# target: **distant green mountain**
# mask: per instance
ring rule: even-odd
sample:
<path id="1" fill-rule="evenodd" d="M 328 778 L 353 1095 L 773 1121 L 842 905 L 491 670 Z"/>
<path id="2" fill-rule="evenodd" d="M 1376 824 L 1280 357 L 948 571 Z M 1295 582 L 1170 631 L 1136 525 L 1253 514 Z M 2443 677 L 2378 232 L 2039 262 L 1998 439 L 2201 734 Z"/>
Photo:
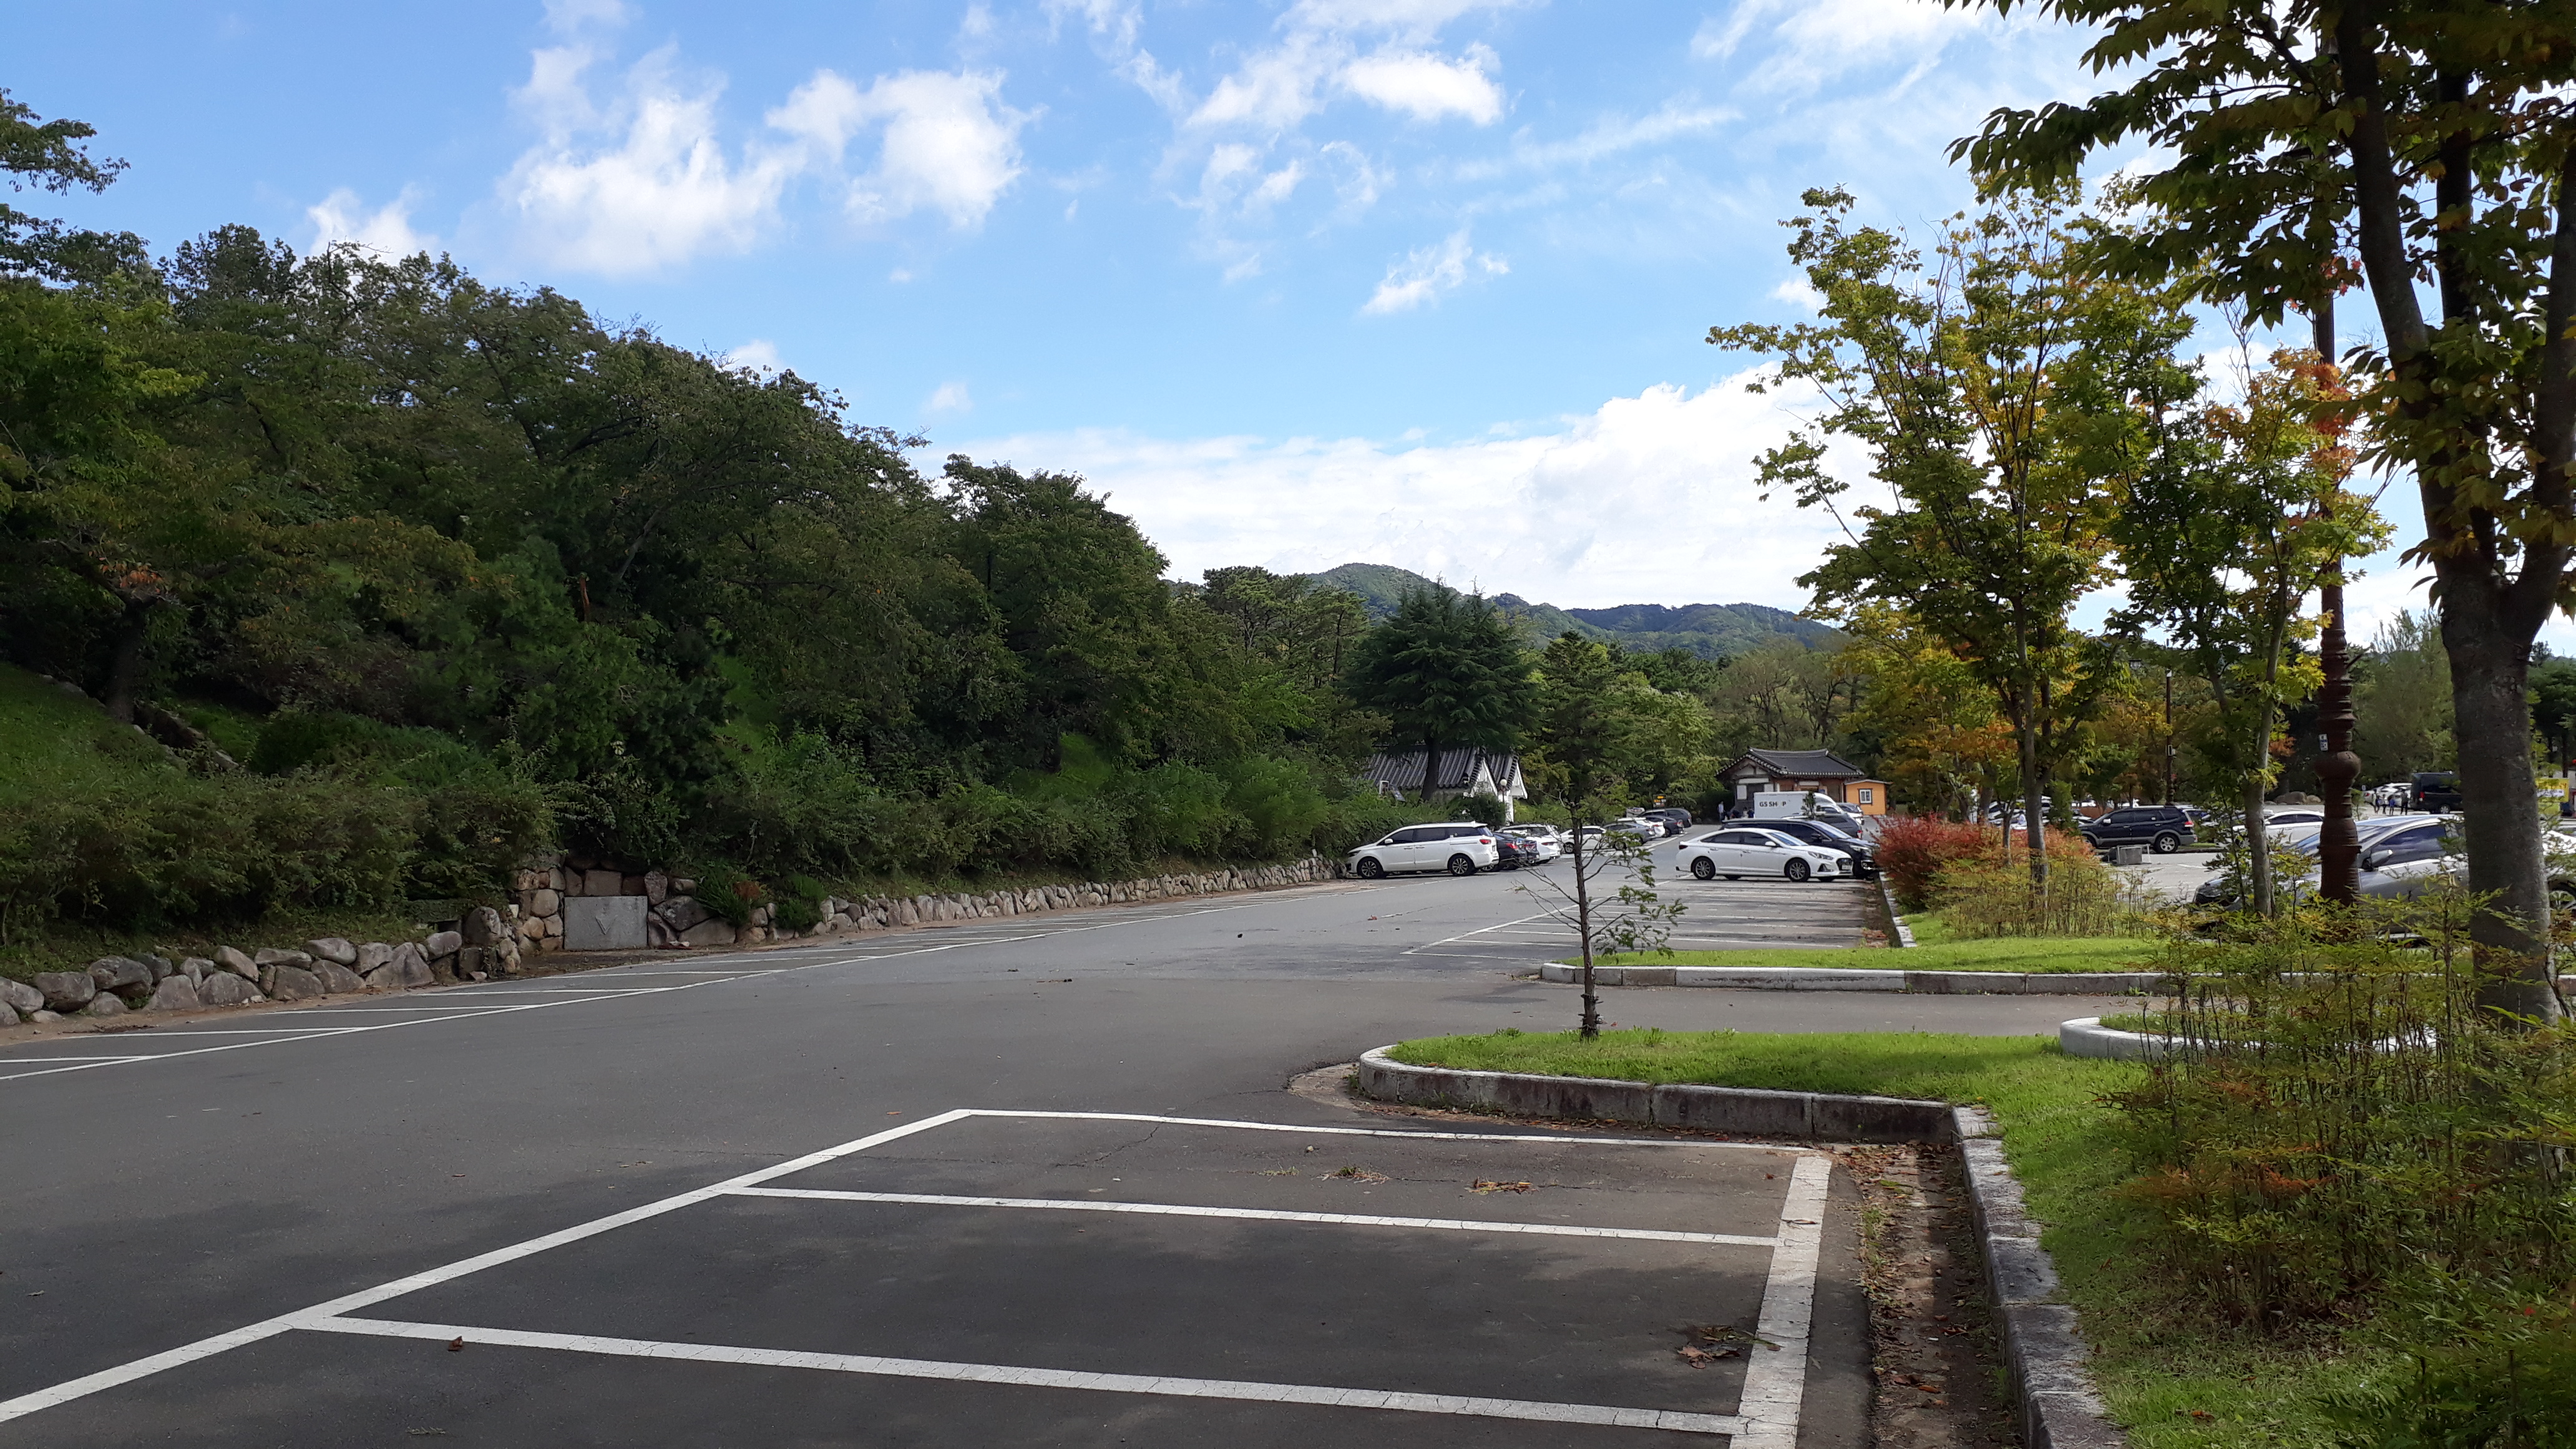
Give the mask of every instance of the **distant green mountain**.
<path id="1" fill-rule="evenodd" d="M 1682 605 L 1633 604 L 1599 609 L 1569 609 L 1528 601 L 1512 594 L 1497 594 L 1491 600 L 1515 618 L 1534 644 L 1570 631 L 1635 650 L 1654 651 L 1678 647 L 1711 659 L 1739 654 L 1777 635 L 1795 636 L 1813 647 L 1831 647 L 1843 638 L 1839 630 L 1780 609 L 1751 603 Z M 1406 590 L 1445 586 L 1415 573 L 1388 565 L 1350 563 L 1310 577 L 1360 595 L 1373 619 L 1390 613 Z"/>

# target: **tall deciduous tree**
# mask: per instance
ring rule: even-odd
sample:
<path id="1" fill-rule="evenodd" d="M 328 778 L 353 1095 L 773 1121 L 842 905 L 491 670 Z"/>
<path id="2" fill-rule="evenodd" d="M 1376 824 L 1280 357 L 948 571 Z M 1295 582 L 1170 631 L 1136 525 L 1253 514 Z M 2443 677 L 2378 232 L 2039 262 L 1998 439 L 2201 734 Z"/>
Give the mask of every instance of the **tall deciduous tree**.
<path id="1" fill-rule="evenodd" d="M 2141 276 L 2195 271 L 2205 294 L 2241 304 L 2260 323 L 2328 296 L 2359 264 L 2386 343 L 2359 355 L 2380 462 L 2413 472 L 2428 536 L 2414 556 L 2433 566 L 2457 721 L 2469 888 L 2499 901 L 2472 929 L 2494 979 L 2482 1000 L 2525 1019 L 2554 1020 L 2560 1013 L 2544 941 L 2549 905 L 2530 751 L 2526 673 L 2538 628 L 2576 596 L 2576 193 L 2576 12 L 2561 4 L 2497 4 L 2482 0 L 2038 0 L 2043 10 L 2100 32 L 2089 54 L 2099 68 L 2143 69 L 2135 82 L 2079 103 L 1993 112 L 1980 136 L 1956 144 L 1989 185 L 2056 185 L 2106 149 L 2146 143 L 2152 169 L 2137 177 L 2151 216 L 2119 257 Z"/>
<path id="2" fill-rule="evenodd" d="M 1399 739 L 1420 744 L 1425 752 L 1422 799 L 1435 788 L 1438 761 L 1444 748 L 1471 746 L 1506 749 L 1516 744 L 1536 702 L 1529 660 L 1502 615 L 1481 596 L 1433 589 L 1407 591 L 1393 613 L 1354 648 L 1345 671 L 1346 687 L 1357 702 L 1388 715 Z"/>
<path id="3" fill-rule="evenodd" d="M 2254 909 L 2269 915 L 2275 899 L 2262 807 L 2276 768 L 2273 746 L 2283 708 L 2314 691 L 2314 661 L 2293 661 L 2288 646 L 2316 630 L 2302 615 L 2305 601 L 2344 557 L 2375 553 L 2388 534 L 2368 499 L 2342 489 L 2352 457 L 2334 433 L 2344 399 L 2328 368 L 2311 353 L 2278 356 L 2270 370 L 2252 375 L 2242 404 L 2207 402 L 2154 415 L 2140 451 L 2116 465 L 2128 491 L 2108 530 L 2118 548 L 2130 602 L 2116 620 L 2130 628 L 2161 627 L 2193 663 L 2214 694 L 2245 817 Z"/>
<path id="4" fill-rule="evenodd" d="M 2035 889 L 2048 882 L 2042 823 L 2059 743 L 2099 698 L 2082 685 L 2084 642 L 2069 620 L 2076 602 L 2104 581 L 2113 492 L 2076 457 L 2103 447 L 2102 428 L 2125 423 L 2129 394 L 2152 381 L 2187 328 L 2166 300 L 2094 279 L 2080 263 L 2065 209 L 2050 198 L 2011 201 L 1946 229 L 1931 268 L 1895 233 L 1848 224 L 1853 198 L 1840 190 L 1810 190 L 1789 251 L 1823 299 L 1817 324 L 1712 328 L 1710 343 L 1776 357 L 1776 385 L 1806 385 L 1824 396 L 1822 412 L 1759 462 L 1766 486 L 1790 491 L 1801 506 L 1834 507 L 1851 486 L 1826 465 L 1835 437 L 1859 443 L 1895 505 L 1851 508 L 1844 543 L 1800 581 L 1814 590 L 1818 609 L 1844 618 L 1871 601 L 1896 605 L 1953 650 L 1994 698 L 2014 732 Z"/>

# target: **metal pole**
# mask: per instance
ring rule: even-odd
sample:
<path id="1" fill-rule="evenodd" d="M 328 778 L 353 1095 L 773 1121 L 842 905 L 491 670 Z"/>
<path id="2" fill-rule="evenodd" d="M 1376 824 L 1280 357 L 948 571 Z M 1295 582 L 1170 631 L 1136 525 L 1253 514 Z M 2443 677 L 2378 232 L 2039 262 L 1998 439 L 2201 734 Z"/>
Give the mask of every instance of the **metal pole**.
<path id="1" fill-rule="evenodd" d="M 2320 652 L 2323 680 L 2318 695 L 2319 722 L 2323 740 L 2316 768 L 2325 814 L 2319 837 L 2320 893 L 2324 900 L 2349 906 L 2359 898 L 2359 847 L 2351 793 L 2361 764 L 2350 743 L 2354 725 L 2341 559 L 2332 562 L 2323 578 L 2320 603 L 2324 617 Z M 2330 367 L 2335 360 L 2334 292 L 2329 280 L 2313 312 L 2316 351 Z"/>

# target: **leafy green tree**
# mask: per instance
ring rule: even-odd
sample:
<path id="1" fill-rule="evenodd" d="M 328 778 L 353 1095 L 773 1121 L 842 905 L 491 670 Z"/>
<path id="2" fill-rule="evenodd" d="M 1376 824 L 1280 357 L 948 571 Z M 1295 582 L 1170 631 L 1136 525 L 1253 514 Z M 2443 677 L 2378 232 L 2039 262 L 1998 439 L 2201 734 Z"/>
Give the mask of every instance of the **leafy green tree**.
<path id="1" fill-rule="evenodd" d="M 1386 714 L 1398 739 L 1420 744 L 1426 753 L 1421 798 L 1429 799 L 1442 750 L 1455 747 L 1511 748 L 1517 743 L 1536 699 L 1529 662 L 1506 619 L 1481 596 L 1434 590 L 1408 590 L 1388 619 L 1361 638 L 1345 670 L 1345 686 L 1358 703 Z"/>
<path id="2" fill-rule="evenodd" d="M 2355 748 L 2364 761 L 2364 780 L 2396 781 L 2418 771 L 2456 768 L 2447 657 L 2443 650 L 2437 621 L 2425 612 L 2405 611 L 2383 625 L 2355 661 Z"/>
<path id="3" fill-rule="evenodd" d="M 2268 916 L 2275 900 L 2262 808 L 2276 768 L 2273 746 L 2284 706 L 2312 693 L 2317 681 L 2313 661 L 2289 658 L 2290 645 L 2314 633 L 2314 621 L 2302 619 L 2304 601 L 2346 557 L 2373 554 L 2389 532 L 2367 499 L 2342 488 L 2350 457 L 2328 430 L 2343 398 L 2313 354 L 2288 354 L 2252 378 L 2243 405 L 2203 402 L 2154 414 L 2136 452 L 2117 466 L 2128 487 L 2107 532 L 2117 547 L 2130 601 L 2114 622 L 2132 630 L 2163 627 L 2211 689 L 2221 718 L 2222 759 L 2237 780 L 2247 836 L 2252 906 Z"/>
<path id="4" fill-rule="evenodd" d="M 1649 950 L 1661 946 L 1682 907 L 1657 901 L 1648 855 L 1639 836 L 1605 830 L 1587 840 L 1584 830 L 1614 817 L 1627 799 L 1627 782 L 1660 726 L 1652 700 L 1660 695 L 1611 648 L 1569 631 L 1550 643 L 1539 661 L 1539 683 L 1529 735 L 1534 751 L 1526 767 L 1542 787 L 1566 805 L 1571 827 L 1567 848 L 1570 886 L 1549 876 L 1537 887 L 1555 892 L 1570 910 L 1580 952 L 1582 1005 L 1578 1031 L 1586 1040 L 1597 1036 L 1601 1026 L 1595 978 L 1595 949 Z M 1634 876 L 1606 903 L 1595 888 L 1608 870 L 1623 866 Z"/>
<path id="5" fill-rule="evenodd" d="M 2499 5 L 2477 1 L 2043 0 L 2040 9 L 2099 32 L 2088 54 L 2098 69 L 2136 70 L 2135 80 L 2081 102 L 1993 112 L 1980 135 L 1955 144 L 1989 187 L 2058 185 L 2104 151 L 2145 146 L 2146 169 L 2132 173 L 2146 216 L 2110 260 L 2140 277 L 2189 274 L 2201 295 L 2242 307 L 2256 323 L 2277 324 L 2291 307 L 2328 308 L 2340 287 L 2365 281 L 2385 344 L 2356 353 L 2376 462 L 2413 473 L 2428 537 L 2414 557 L 2432 565 L 2458 733 L 2469 890 L 2497 899 L 2472 930 L 2495 980 L 2482 1000 L 2520 1019 L 2551 1021 L 2562 1015 L 2543 938 L 2550 911 L 2531 760 L 2527 666 L 2534 637 L 2555 610 L 2576 601 L 2576 203 L 2566 89 L 2576 78 L 2576 16 L 2561 5 Z"/>
<path id="6" fill-rule="evenodd" d="M 1814 590 L 1818 609 L 1846 618 L 1868 603 L 1894 604 L 1956 653 L 1994 698 L 2015 736 L 2034 890 L 2047 889 L 2046 788 L 2072 732 L 2101 701 L 2071 611 L 2105 580 L 2114 490 L 2084 459 L 2113 448 L 2106 432 L 2137 426 L 2130 398 L 2170 384 L 2171 349 L 2190 330 L 2173 299 L 2099 281 L 2088 272 L 2061 198 L 2004 203 L 1946 229 L 1931 268 L 1896 234 L 1847 224 L 1854 199 L 1842 190 L 1809 190 L 1789 253 L 1825 300 L 1813 325 L 1712 327 L 1710 343 L 1776 357 L 1777 372 L 1754 388 L 1803 383 L 1823 394 L 1823 412 L 1759 461 L 1764 485 L 1836 512 L 1849 538 L 1799 581 Z M 1859 444 L 1895 506 L 1842 509 L 1837 501 L 1852 486 L 1826 466 L 1836 437 Z"/>

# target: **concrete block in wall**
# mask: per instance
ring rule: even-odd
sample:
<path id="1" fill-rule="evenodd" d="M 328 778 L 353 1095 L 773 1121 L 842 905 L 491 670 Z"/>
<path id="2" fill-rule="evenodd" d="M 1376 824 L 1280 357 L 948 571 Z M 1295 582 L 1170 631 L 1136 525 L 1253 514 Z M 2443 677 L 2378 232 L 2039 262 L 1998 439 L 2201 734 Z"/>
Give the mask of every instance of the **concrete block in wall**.
<path id="1" fill-rule="evenodd" d="M 645 924 L 646 898 L 639 896 L 588 896 L 566 899 L 562 904 L 563 948 L 571 950 L 644 949 L 648 944 Z"/>

